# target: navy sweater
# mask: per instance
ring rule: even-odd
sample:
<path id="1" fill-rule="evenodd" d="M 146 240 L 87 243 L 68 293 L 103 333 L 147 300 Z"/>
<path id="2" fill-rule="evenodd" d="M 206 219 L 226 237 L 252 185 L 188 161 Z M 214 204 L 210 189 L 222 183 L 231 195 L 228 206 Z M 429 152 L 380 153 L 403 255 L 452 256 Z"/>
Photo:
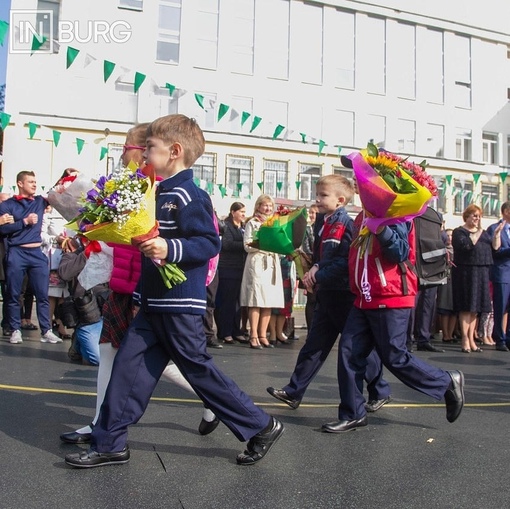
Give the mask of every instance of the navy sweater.
<path id="1" fill-rule="evenodd" d="M 6 237 L 7 248 L 9 247 L 42 242 L 41 233 L 43 215 L 48 203 L 42 196 L 35 196 L 33 200 L 24 199 L 18 200 L 14 198 L 10 198 L 0 204 L 0 215 L 7 213 L 11 214 L 14 218 L 14 223 L 1 225 L 0 228 L 0 234 Z M 25 225 L 23 219 L 31 213 L 37 213 L 39 220 L 35 225 Z"/>
<path id="2" fill-rule="evenodd" d="M 205 314 L 206 306 L 206 281 L 209 259 L 218 254 L 220 247 L 220 239 L 213 222 L 213 208 L 209 195 L 194 184 L 192 169 L 186 169 L 159 183 L 156 202 L 156 217 L 159 222 L 159 235 L 167 240 L 168 248 L 167 262 L 176 263 L 185 273 L 187 279 L 184 283 L 176 285 L 171 289 L 167 289 L 157 268 L 150 259 L 143 257 L 142 264 L 142 273 L 138 287 L 134 294 L 134 301 L 149 312 L 172 313 Z"/>

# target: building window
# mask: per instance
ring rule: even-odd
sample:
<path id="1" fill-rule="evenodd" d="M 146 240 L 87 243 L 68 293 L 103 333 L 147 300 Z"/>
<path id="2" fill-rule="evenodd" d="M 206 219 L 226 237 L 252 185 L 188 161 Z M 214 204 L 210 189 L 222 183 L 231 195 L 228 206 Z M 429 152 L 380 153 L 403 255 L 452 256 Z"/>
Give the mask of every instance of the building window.
<path id="1" fill-rule="evenodd" d="M 300 73 L 301 82 L 319 85 L 323 83 L 323 46 L 324 18 L 323 7 L 319 5 L 315 5 L 298 2 L 294 11 L 296 16 L 296 33 L 301 34 L 296 40 L 297 51 L 294 53 L 300 61 L 296 63 Z"/>
<path id="2" fill-rule="evenodd" d="M 193 171 L 193 176 L 201 180 L 204 180 L 209 183 L 214 183 L 216 179 L 215 180 L 216 166 L 216 154 L 210 153 L 204 153 L 195 163 L 192 167 Z"/>
<path id="3" fill-rule="evenodd" d="M 435 124 L 427 124 L 426 127 L 427 131 L 426 138 L 426 155 L 434 157 L 444 157 L 444 135 L 445 129 L 443 125 Z"/>
<path id="4" fill-rule="evenodd" d="M 255 11 L 254 0 L 237 0 L 230 5 L 233 11 L 231 24 L 229 28 L 231 39 L 231 55 L 230 62 L 232 72 L 250 75 L 252 75 L 254 70 L 254 44 L 255 22 Z"/>
<path id="5" fill-rule="evenodd" d="M 117 7 L 126 9 L 142 11 L 143 9 L 143 0 L 119 0 L 119 5 Z"/>
<path id="6" fill-rule="evenodd" d="M 353 178 L 353 170 L 342 166 L 338 166 L 334 165 L 332 166 L 333 174 L 341 175 L 350 180 L 354 179 Z"/>
<path id="7" fill-rule="evenodd" d="M 195 18 L 195 25 L 196 39 L 193 46 L 195 67 L 210 69 L 216 69 L 217 65 L 218 41 L 219 11 L 219 0 L 201 0 L 198 2 L 197 12 Z"/>
<path id="8" fill-rule="evenodd" d="M 122 110 L 130 115 L 128 116 L 134 120 L 136 119 L 138 106 L 138 94 L 134 94 L 134 82 L 120 78 L 115 81 L 115 90 L 118 92 L 122 92 L 122 94 L 117 94 L 116 97 L 117 106 L 122 105 Z"/>
<path id="9" fill-rule="evenodd" d="M 397 23 L 393 30 L 388 34 L 388 38 L 391 37 L 392 43 L 390 54 L 397 57 L 389 60 L 389 65 L 394 64 L 391 71 L 396 71 L 397 79 L 393 82 L 392 89 L 394 86 L 397 97 L 408 99 L 416 99 L 416 30 L 415 26 L 401 23 Z"/>
<path id="10" fill-rule="evenodd" d="M 174 63 L 179 63 L 180 41 L 181 7 L 181 0 L 160 0 L 159 5 L 158 30 L 157 41 L 157 49 L 156 60 L 161 62 Z"/>
<path id="11" fill-rule="evenodd" d="M 471 161 L 472 155 L 472 134 L 471 130 L 462 128 L 458 128 L 456 131 L 456 159 L 460 160 Z"/>
<path id="12" fill-rule="evenodd" d="M 432 203 L 433 208 L 441 213 L 446 213 L 446 194 L 445 192 L 447 183 L 445 178 L 441 177 L 434 177 L 435 182 L 437 187 L 438 193 L 436 200 L 433 200 Z"/>
<path id="13" fill-rule="evenodd" d="M 470 109 L 472 105 L 471 100 L 471 41 L 469 37 L 455 36 L 454 43 L 453 54 L 454 58 L 452 58 L 454 82 L 455 85 L 453 97 L 455 98 L 455 106 L 461 108 Z"/>
<path id="14" fill-rule="evenodd" d="M 415 146 L 416 144 L 416 125 L 415 121 L 403 119 L 398 119 L 397 122 L 398 135 L 397 139 L 398 143 L 398 152 L 401 152 L 409 154 L 415 154 L 416 150 Z"/>
<path id="15" fill-rule="evenodd" d="M 488 217 L 499 217 L 500 211 L 498 206 L 499 194 L 499 185 L 482 184 L 482 198 L 483 216 Z"/>
<path id="16" fill-rule="evenodd" d="M 197 111 L 195 117 L 198 123 L 203 130 L 214 130 L 216 127 L 216 122 L 217 118 L 215 105 L 216 103 L 216 94 L 204 92 L 197 91 L 196 93 L 203 96 L 204 98 L 203 102 L 204 108 Z"/>
<path id="17" fill-rule="evenodd" d="M 362 117 L 357 134 L 357 144 L 362 147 L 366 147 L 367 143 L 370 142 L 384 149 L 386 141 L 386 117 L 378 115 L 369 114 L 365 117 Z"/>
<path id="18" fill-rule="evenodd" d="M 289 194 L 288 169 L 288 162 L 284 161 L 264 160 L 264 192 L 275 198 L 288 198 Z"/>
<path id="19" fill-rule="evenodd" d="M 156 108 L 159 112 L 159 116 L 164 116 L 172 114 L 177 114 L 179 111 L 179 94 L 177 90 L 170 96 L 168 88 L 158 87 L 155 91 L 155 97 L 158 102 Z"/>
<path id="20" fill-rule="evenodd" d="M 43 50 L 49 51 L 51 46 L 53 49 L 53 53 L 58 53 L 58 44 L 53 44 L 53 41 L 58 41 L 59 39 L 60 6 L 61 2 L 60 0 L 38 0 L 37 6 L 36 27 L 42 27 L 42 35 L 47 38 L 46 42 L 41 46 L 40 50 L 45 51 Z M 48 16 L 47 11 L 51 11 L 52 15 Z"/>
<path id="21" fill-rule="evenodd" d="M 499 150 L 498 143 L 498 134 L 485 132 L 482 135 L 482 159 L 484 163 L 492 164 L 496 165 L 499 164 L 499 159 L 498 154 Z"/>
<path id="22" fill-rule="evenodd" d="M 231 156 L 227 156 L 226 169 L 226 186 L 237 192 L 240 184 L 244 190 L 249 190 L 250 194 L 254 191 L 251 188 L 253 180 L 253 157 Z"/>
<path id="23" fill-rule="evenodd" d="M 356 49 L 357 52 L 356 59 L 357 88 L 359 79 L 361 88 L 370 93 L 384 95 L 386 92 L 386 23 L 385 19 L 368 16 L 357 28 L 358 35 Z"/>
<path id="24" fill-rule="evenodd" d="M 425 30 L 420 36 L 418 40 L 419 49 L 418 70 L 420 78 L 417 82 L 418 92 L 419 97 L 424 99 L 428 102 L 438 104 L 444 104 L 444 33 L 436 30 Z"/>
<path id="25" fill-rule="evenodd" d="M 462 214 L 469 204 L 473 203 L 473 183 L 469 182 L 462 182 L 459 180 L 455 180 L 454 185 L 454 214 Z"/>
<path id="26" fill-rule="evenodd" d="M 289 0 L 274 0 L 271 2 L 257 4 L 257 23 L 261 24 L 261 32 L 265 34 L 271 34 L 271 37 L 263 37 L 257 41 L 257 50 L 262 52 L 263 57 L 260 64 L 265 68 L 265 73 L 269 78 L 284 79 L 288 79 L 289 75 L 290 33 L 290 4 Z M 259 6 L 263 10 L 259 11 Z"/>
<path id="27" fill-rule="evenodd" d="M 334 26 L 332 31 L 326 39 L 326 44 L 332 44 L 333 48 L 328 53 L 334 55 L 335 61 L 333 65 L 335 70 L 334 83 L 336 87 L 346 89 L 353 90 L 355 86 L 355 14 L 337 10 L 332 13 Z"/>
<path id="28" fill-rule="evenodd" d="M 316 193 L 316 181 L 320 178 L 321 174 L 321 168 L 315 165 L 312 165 L 300 163 L 299 166 L 299 180 L 300 184 L 299 191 L 299 200 L 310 201 L 315 199 Z"/>

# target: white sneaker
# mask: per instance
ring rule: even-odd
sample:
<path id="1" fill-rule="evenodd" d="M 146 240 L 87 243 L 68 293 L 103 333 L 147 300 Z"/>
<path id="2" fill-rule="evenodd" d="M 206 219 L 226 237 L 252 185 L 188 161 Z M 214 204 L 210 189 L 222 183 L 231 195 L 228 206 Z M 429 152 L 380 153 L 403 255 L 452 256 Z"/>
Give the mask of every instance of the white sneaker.
<path id="1" fill-rule="evenodd" d="M 11 335 L 10 338 L 10 343 L 13 344 L 23 343 L 22 335 L 20 330 L 14 330 Z"/>
<path id="2" fill-rule="evenodd" d="M 54 344 L 63 342 L 63 340 L 52 332 L 53 331 L 49 330 L 44 334 L 43 334 L 40 341 L 43 343 L 50 343 Z"/>

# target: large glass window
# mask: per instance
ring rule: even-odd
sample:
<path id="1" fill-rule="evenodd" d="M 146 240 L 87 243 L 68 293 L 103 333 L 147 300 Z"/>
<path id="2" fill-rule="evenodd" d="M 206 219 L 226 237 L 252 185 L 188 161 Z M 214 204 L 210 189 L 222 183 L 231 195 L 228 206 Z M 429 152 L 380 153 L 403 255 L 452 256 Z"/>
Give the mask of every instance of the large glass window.
<path id="1" fill-rule="evenodd" d="M 216 69 L 217 65 L 218 41 L 219 9 L 219 0 L 196 0 L 197 10 L 195 18 L 195 23 L 196 39 L 193 45 L 194 57 L 193 62 L 196 67 L 211 69 Z"/>
<path id="2" fill-rule="evenodd" d="M 419 80 L 417 81 L 418 95 L 422 98 L 431 103 L 444 104 L 444 36 L 443 32 L 435 30 L 426 30 L 420 34 L 420 38 L 418 42 L 418 62 Z"/>
<path id="3" fill-rule="evenodd" d="M 470 129 L 460 128 L 456 128 L 456 159 L 460 160 L 471 161 L 472 159 L 472 133 Z"/>
<path id="4" fill-rule="evenodd" d="M 181 0 L 159 0 L 159 10 L 156 59 L 159 61 L 173 63 L 179 63 L 180 41 L 181 7 Z"/>
<path id="5" fill-rule="evenodd" d="M 249 189 L 250 195 L 254 190 L 251 188 L 253 180 L 253 157 L 231 156 L 227 156 L 226 169 L 226 182 L 228 187 L 235 191 L 239 188 L 238 184 L 242 184 L 242 187 L 245 191 Z"/>
<path id="6" fill-rule="evenodd" d="M 36 25 L 39 32 L 39 27 L 42 27 L 43 33 L 38 35 L 42 35 L 47 38 L 46 42 L 41 46 L 40 50 L 45 51 L 43 50 L 49 51 L 51 46 L 53 49 L 53 53 L 58 53 L 58 45 L 52 43 L 55 41 L 59 41 L 59 35 L 60 8 L 61 0 L 38 0 L 37 7 Z M 51 16 L 48 16 L 47 11 L 51 12 Z"/>
<path id="7" fill-rule="evenodd" d="M 434 177 L 437 186 L 438 192 L 437 199 L 432 202 L 435 206 L 434 208 L 438 211 L 442 213 L 446 213 L 446 195 L 445 191 L 446 187 L 446 179 L 442 177 Z"/>
<path id="8" fill-rule="evenodd" d="M 233 72 L 251 75 L 254 70 L 254 40 L 255 18 L 255 11 L 254 0 L 237 0 L 231 3 L 231 8 L 233 9 L 231 25 L 229 27 L 232 42 L 230 64 Z"/>
<path id="9" fill-rule="evenodd" d="M 289 75 L 290 33 L 290 4 L 289 0 L 271 0 L 257 5 L 257 30 L 261 30 L 265 34 L 271 34 L 270 37 L 262 37 L 257 42 L 257 50 L 262 52 L 262 58 L 260 61 L 265 73 L 268 77 L 282 79 L 288 79 Z"/>
<path id="10" fill-rule="evenodd" d="M 416 30 L 415 26 L 407 24 L 397 23 L 394 28 L 388 36 L 392 38 L 391 55 L 396 55 L 394 61 L 390 60 L 388 65 L 395 63 L 396 67 L 392 67 L 392 71 L 398 70 L 392 83 L 392 86 L 395 90 L 395 94 L 399 97 L 407 99 L 416 99 Z"/>
<path id="11" fill-rule="evenodd" d="M 356 50 L 357 54 L 356 58 L 357 80 L 359 79 L 361 83 L 361 87 L 371 93 L 384 95 L 386 92 L 386 23 L 385 19 L 369 16 L 357 25 L 357 33 Z"/>
<path id="12" fill-rule="evenodd" d="M 444 157 L 444 126 L 437 124 L 427 124 L 426 127 L 427 131 L 426 136 L 426 155 L 437 157 Z"/>
<path id="13" fill-rule="evenodd" d="M 498 207 L 499 193 L 499 185 L 482 184 L 482 197 L 483 217 L 499 217 L 500 212 Z"/>
<path id="14" fill-rule="evenodd" d="M 288 198 L 289 194 L 288 169 L 288 162 L 286 161 L 264 160 L 264 193 L 268 194 L 275 198 Z"/>
<path id="15" fill-rule="evenodd" d="M 316 193 L 316 181 L 320 178 L 321 174 L 321 170 L 320 166 L 301 163 L 299 165 L 299 180 L 300 184 L 299 191 L 299 200 L 309 201 L 315 199 Z"/>
<path id="16" fill-rule="evenodd" d="M 453 71 L 455 90 L 454 96 L 455 106 L 462 108 L 470 109 L 472 104 L 471 101 L 471 41 L 469 37 L 459 36 L 455 36 L 453 46 L 453 57 L 451 60 L 453 67 Z"/>
<path id="17" fill-rule="evenodd" d="M 193 171 L 193 176 L 200 179 L 205 181 L 215 183 L 216 163 L 216 154 L 210 153 L 204 153 L 196 162 L 192 167 Z"/>
<path id="18" fill-rule="evenodd" d="M 333 45 L 333 49 L 328 52 L 335 55 L 335 72 L 334 83 L 337 88 L 354 89 L 355 85 L 355 14 L 337 10 L 332 13 L 334 25 L 334 31 L 327 36 L 326 43 Z"/>
<path id="19" fill-rule="evenodd" d="M 467 206 L 473 202 L 473 182 L 466 182 L 458 180 L 455 180 L 454 185 L 454 214 L 461 214 L 465 210 Z"/>
<path id="20" fill-rule="evenodd" d="M 496 165 L 499 164 L 499 153 L 498 138 L 498 134 L 492 133 L 484 132 L 482 136 L 482 159 L 484 163 L 492 164 Z"/>
<path id="21" fill-rule="evenodd" d="M 300 61 L 297 66 L 300 73 L 301 81 L 306 83 L 317 84 L 322 84 L 323 80 L 323 49 L 324 15 L 322 6 L 296 2 L 296 8 L 293 13 L 296 17 L 296 33 L 301 34 L 297 39 L 297 49 L 296 53 Z"/>
<path id="22" fill-rule="evenodd" d="M 119 0 L 119 7 L 122 8 L 137 10 L 143 10 L 143 0 Z"/>

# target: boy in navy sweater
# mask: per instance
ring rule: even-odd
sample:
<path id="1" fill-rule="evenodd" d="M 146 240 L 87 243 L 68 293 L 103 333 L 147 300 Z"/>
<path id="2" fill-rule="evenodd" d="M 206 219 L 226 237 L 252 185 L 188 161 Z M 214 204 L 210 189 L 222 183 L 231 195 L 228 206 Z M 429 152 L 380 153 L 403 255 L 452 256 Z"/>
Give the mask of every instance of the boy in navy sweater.
<path id="1" fill-rule="evenodd" d="M 283 424 L 264 412 L 230 379 L 220 372 L 207 352 L 203 321 L 206 305 L 206 280 L 209 259 L 219 252 L 220 240 L 213 223 L 213 208 L 209 195 L 194 184 L 191 167 L 204 151 L 205 143 L 202 131 L 194 120 L 182 115 L 170 115 L 156 120 L 148 127 L 145 157 L 162 179 L 159 185 L 156 204 L 156 216 L 159 223 L 159 236 L 141 243 L 140 248 L 145 256 L 139 290 L 135 297 L 140 306 L 115 359 L 111 378 L 97 424 L 92 431 L 90 451 L 66 455 L 66 463 L 75 467 L 87 468 L 129 461 L 130 454 L 127 442 L 127 428 L 138 421 L 143 414 L 159 378 L 169 360 L 173 361 L 204 402 L 239 440 L 248 440 L 246 450 L 237 457 L 237 464 L 250 465 L 262 459 L 283 432 Z M 151 259 L 175 263 L 185 272 L 187 280 L 171 289 L 166 288 L 158 271 Z"/>

